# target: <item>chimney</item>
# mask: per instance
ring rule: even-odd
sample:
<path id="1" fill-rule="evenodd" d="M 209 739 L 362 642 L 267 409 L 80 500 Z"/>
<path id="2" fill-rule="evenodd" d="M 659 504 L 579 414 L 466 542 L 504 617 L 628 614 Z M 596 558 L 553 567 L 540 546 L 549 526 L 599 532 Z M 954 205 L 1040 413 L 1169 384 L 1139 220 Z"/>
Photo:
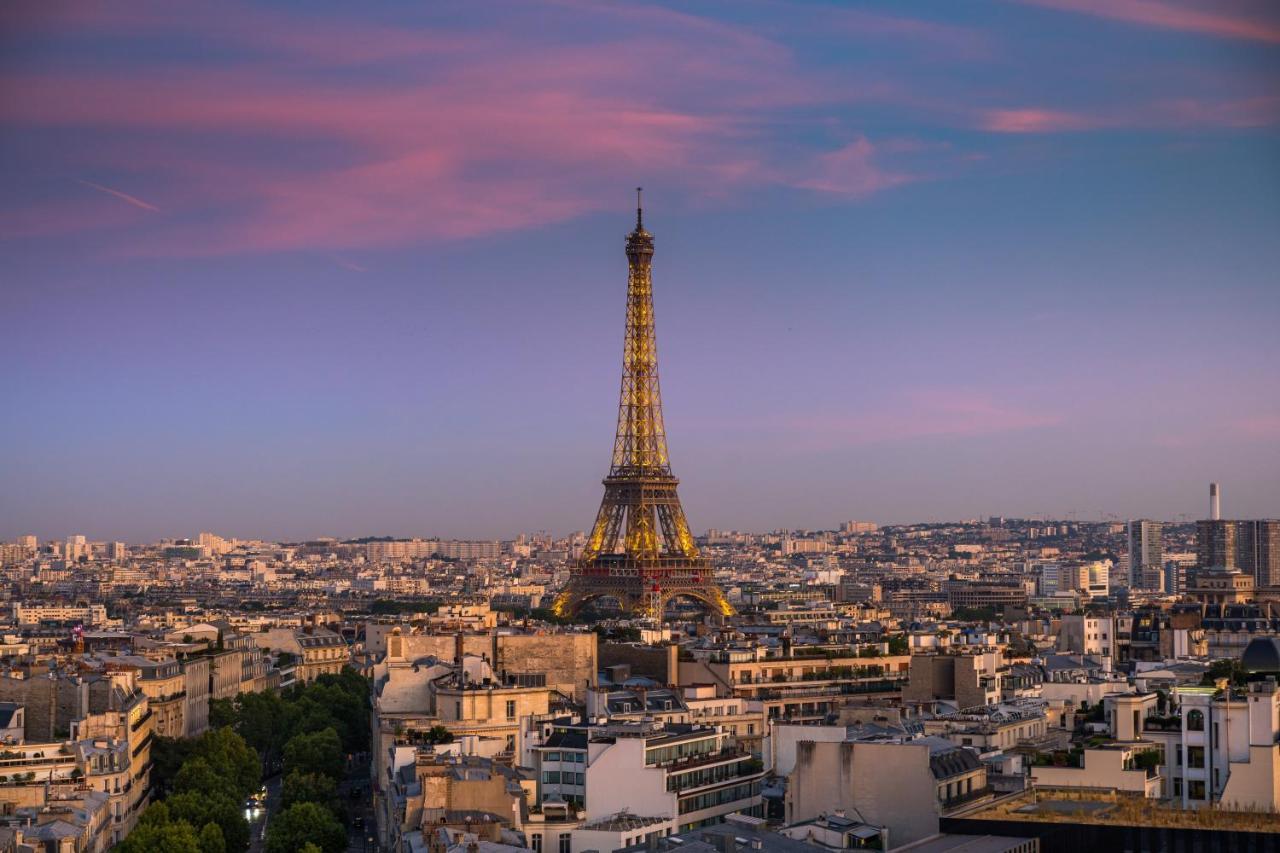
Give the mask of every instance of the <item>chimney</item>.
<path id="1" fill-rule="evenodd" d="M 1209 487 L 1210 495 L 1210 518 L 1216 522 L 1221 519 L 1220 506 L 1220 489 L 1219 484 L 1215 482 L 1211 482 Z"/>

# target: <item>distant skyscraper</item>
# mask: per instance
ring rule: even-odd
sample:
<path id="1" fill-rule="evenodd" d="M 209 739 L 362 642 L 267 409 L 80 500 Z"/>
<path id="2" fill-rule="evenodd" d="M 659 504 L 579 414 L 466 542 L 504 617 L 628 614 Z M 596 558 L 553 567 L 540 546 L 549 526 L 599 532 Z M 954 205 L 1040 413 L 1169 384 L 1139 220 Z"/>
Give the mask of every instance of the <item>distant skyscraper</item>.
<path id="1" fill-rule="evenodd" d="M 1197 522 L 1197 565 L 1202 568 L 1215 567 L 1238 570 L 1253 577 L 1256 587 L 1280 586 L 1280 520 L 1269 519 L 1241 521 L 1217 519 L 1205 519 Z"/>
<path id="2" fill-rule="evenodd" d="M 1236 526 L 1234 522 L 1217 519 L 1202 519 L 1197 522 L 1196 548 L 1197 552 L 1197 566 L 1201 568 L 1213 567 L 1224 568 L 1236 568 Z"/>
<path id="3" fill-rule="evenodd" d="M 38 548 L 38 538 L 34 535 L 25 535 L 18 537 L 17 542 L 18 545 L 33 551 Z"/>
<path id="4" fill-rule="evenodd" d="M 1130 587 L 1137 589 L 1158 590 L 1162 588 L 1163 558 L 1162 531 L 1162 523 L 1149 520 L 1129 521 L 1128 530 L 1128 546 L 1130 581 Z"/>
<path id="5" fill-rule="evenodd" d="M 81 535 L 75 535 L 68 537 L 64 554 L 65 559 L 69 562 L 74 562 L 79 560 L 82 556 L 87 558 L 89 554 L 89 547 L 85 536 Z"/>
<path id="6" fill-rule="evenodd" d="M 1256 587 L 1280 586 L 1280 520 L 1253 520 L 1238 522 L 1236 539 L 1237 555 L 1237 566 L 1243 571 L 1253 575 Z"/>
<path id="7" fill-rule="evenodd" d="M 1210 520 L 1216 521 L 1221 519 L 1220 490 L 1219 483 L 1210 483 Z"/>

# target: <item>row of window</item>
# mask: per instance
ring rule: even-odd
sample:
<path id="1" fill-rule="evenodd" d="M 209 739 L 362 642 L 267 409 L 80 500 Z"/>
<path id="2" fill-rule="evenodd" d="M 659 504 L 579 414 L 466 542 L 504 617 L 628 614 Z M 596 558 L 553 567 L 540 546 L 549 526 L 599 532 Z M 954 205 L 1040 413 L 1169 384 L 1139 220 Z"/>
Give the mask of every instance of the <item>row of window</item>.
<path id="1" fill-rule="evenodd" d="M 571 847 L 572 837 L 571 833 L 560 833 L 558 837 L 558 853 L 570 853 Z M 530 842 L 532 850 L 536 853 L 543 853 L 543 833 L 531 834 Z"/>
<path id="2" fill-rule="evenodd" d="M 749 771 L 748 765 L 754 760 L 749 758 L 738 762 L 715 765 L 679 773 L 668 774 L 666 787 L 668 791 L 678 791 L 724 781 L 746 775 Z"/>
<path id="3" fill-rule="evenodd" d="M 544 761 L 549 762 L 555 762 L 578 763 L 585 764 L 586 760 L 586 754 L 582 752 L 548 752 L 544 754 Z"/>
<path id="4" fill-rule="evenodd" d="M 679 814 L 683 815 L 711 807 L 732 803 L 736 801 L 759 796 L 761 791 L 761 785 L 759 781 L 736 785 L 680 799 L 679 804 Z"/>
<path id="5" fill-rule="evenodd" d="M 646 766 L 651 766 L 663 764 L 689 757 L 717 752 L 720 748 L 719 739 L 714 737 L 684 741 L 672 745 L 654 748 L 646 750 L 645 759 Z"/>
<path id="6" fill-rule="evenodd" d="M 567 771 L 543 771 L 542 776 L 542 780 L 544 784 L 560 784 L 581 785 L 585 785 L 585 778 L 583 773 L 578 773 Z"/>

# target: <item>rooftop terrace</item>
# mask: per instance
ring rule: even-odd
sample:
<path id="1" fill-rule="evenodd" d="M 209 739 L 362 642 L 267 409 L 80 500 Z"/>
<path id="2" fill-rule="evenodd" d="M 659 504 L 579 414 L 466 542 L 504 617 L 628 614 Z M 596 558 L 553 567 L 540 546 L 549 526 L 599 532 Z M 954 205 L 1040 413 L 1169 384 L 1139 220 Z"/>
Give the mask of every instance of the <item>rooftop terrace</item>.
<path id="1" fill-rule="evenodd" d="M 1038 789 L 997 801 L 963 815 L 964 819 L 1075 823 L 1218 830 L 1233 830 L 1276 833 L 1280 835 L 1280 822 L 1274 814 L 1232 811 L 1217 808 L 1183 809 L 1151 799 L 1097 791 Z"/>

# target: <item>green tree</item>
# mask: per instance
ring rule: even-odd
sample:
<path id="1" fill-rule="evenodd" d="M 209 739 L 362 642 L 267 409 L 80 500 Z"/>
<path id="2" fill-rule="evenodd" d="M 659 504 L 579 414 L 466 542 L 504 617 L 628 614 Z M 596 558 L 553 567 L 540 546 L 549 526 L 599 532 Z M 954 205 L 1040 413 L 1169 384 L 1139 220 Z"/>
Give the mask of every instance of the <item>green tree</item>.
<path id="1" fill-rule="evenodd" d="M 305 802 L 296 804 L 284 811 L 269 824 L 266 842 L 266 853 L 296 853 L 308 844 L 316 845 L 324 853 L 344 853 L 347 847 L 347 836 L 343 827 L 328 810 L 314 803 Z"/>
<path id="2" fill-rule="evenodd" d="M 211 699 L 209 703 L 209 726 L 216 729 L 235 725 L 236 720 L 236 711 L 232 699 Z"/>
<path id="3" fill-rule="evenodd" d="M 336 731 L 330 727 L 320 731 L 308 734 L 297 734 L 286 743 L 284 749 L 284 764 L 286 773 L 297 771 L 325 775 L 337 780 L 342 777 L 345 765 L 345 760 L 341 742 Z"/>
<path id="4" fill-rule="evenodd" d="M 425 743 L 434 745 L 439 744 L 447 744 L 453 741 L 453 734 L 445 726 L 437 724 L 432 726 L 422 735 L 422 739 Z"/>
<path id="5" fill-rule="evenodd" d="M 176 777 L 182 766 L 195 752 L 196 742 L 189 739 L 178 739 L 163 737 L 155 737 L 152 742 L 151 753 L 152 762 L 151 781 L 155 789 L 163 796 L 171 791 Z"/>
<path id="6" fill-rule="evenodd" d="M 200 831 L 198 838 L 201 853 L 228 853 L 227 848 L 222 831 L 218 824 L 210 822 L 205 824 Z"/>
<path id="7" fill-rule="evenodd" d="M 183 821 L 171 822 L 166 821 L 149 823 L 140 822 L 130 834 L 118 845 L 113 848 L 113 853 L 205 853 L 201 847 L 196 833 L 190 824 Z"/>
<path id="8" fill-rule="evenodd" d="M 259 693 L 242 693 L 237 697 L 235 728 L 250 746 L 257 750 L 265 762 L 270 762 L 279 751 L 287 739 L 288 729 L 288 719 L 285 701 L 278 693 L 268 691 Z"/>
<path id="9" fill-rule="evenodd" d="M 250 827 L 244 816 L 241 800 L 233 798 L 225 792 L 196 792 L 192 791 L 172 795 L 165 801 L 173 820 L 182 820 L 193 826 L 203 826 L 208 823 L 217 824 L 221 831 L 226 850 L 232 853 L 247 850 L 250 840 Z"/>
<path id="10" fill-rule="evenodd" d="M 172 791 L 177 794 L 191 792 L 203 794 L 214 793 L 222 793 L 233 799 L 240 799 L 240 791 L 233 785 L 233 781 L 215 771 L 203 756 L 194 756 L 183 764 L 173 782 Z"/>
<path id="11" fill-rule="evenodd" d="M 205 760 L 214 772 L 222 776 L 230 783 L 238 798 L 243 798 L 258 788 L 261 778 L 261 766 L 259 757 L 238 733 L 229 728 L 209 730 L 196 741 L 195 754 Z"/>
<path id="12" fill-rule="evenodd" d="M 313 802 L 326 807 L 338 814 L 336 781 L 331 777 L 315 773 L 305 773 L 295 769 L 285 777 L 282 788 L 282 807 L 286 809 L 300 802 Z"/>

